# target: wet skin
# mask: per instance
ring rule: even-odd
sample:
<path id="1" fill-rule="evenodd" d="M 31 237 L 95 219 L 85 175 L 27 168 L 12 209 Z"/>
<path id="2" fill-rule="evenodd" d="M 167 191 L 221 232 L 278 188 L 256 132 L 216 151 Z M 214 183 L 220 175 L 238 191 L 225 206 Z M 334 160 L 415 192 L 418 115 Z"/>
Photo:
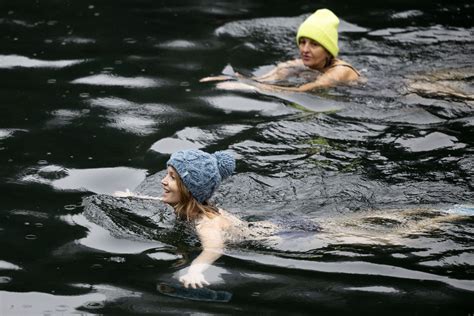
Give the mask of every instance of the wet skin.
<path id="1" fill-rule="evenodd" d="M 330 56 L 328 52 L 317 42 L 311 39 L 305 37 L 301 37 L 298 44 L 300 55 L 304 65 L 312 69 L 320 70 L 324 68 L 327 60 Z"/>
<path id="2" fill-rule="evenodd" d="M 174 205 L 178 203 L 181 199 L 181 195 L 178 188 L 177 178 L 179 176 L 173 167 L 169 166 L 167 168 L 167 173 L 161 181 L 162 186 L 163 190 L 162 201 L 170 205 Z"/>

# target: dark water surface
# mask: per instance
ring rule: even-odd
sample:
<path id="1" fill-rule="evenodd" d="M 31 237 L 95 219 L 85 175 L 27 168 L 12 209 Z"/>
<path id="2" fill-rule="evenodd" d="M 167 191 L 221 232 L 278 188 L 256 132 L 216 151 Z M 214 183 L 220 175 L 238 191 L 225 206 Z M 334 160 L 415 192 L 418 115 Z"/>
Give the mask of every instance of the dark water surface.
<path id="1" fill-rule="evenodd" d="M 0 195 L 0 315 L 173 314 L 340 314 L 472 315 L 474 311 L 474 87 L 474 41 L 473 4 L 469 1 L 365 1 L 361 2 L 335 1 L 169 1 L 133 0 L 105 1 L 0 1 Z M 220 206 L 249 221 L 272 220 L 292 227 L 293 232 L 260 242 L 235 245 L 205 274 L 212 288 L 230 291 L 234 298 L 227 304 L 195 302 L 158 295 L 155 282 L 170 280 L 200 252 L 194 240 L 174 223 L 169 209 L 157 202 L 113 198 L 110 193 L 127 188 L 151 195 L 161 194 L 158 182 L 170 152 L 189 147 L 209 150 L 231 149 L 238 159 L 236 174 L 223 185 L 215 197 Z M 368 82 L 355 87 L 340 87 L 312 94 L 265 94 L 217 89 L 215 85 L 198 83 L 199 78 L 233 70 L 258 74 L 280 60 L 296 57 L 294 30 L 308 14 L 320 7 L 330 7 L 341 19 L 340 56 L 362 71 Z"/>

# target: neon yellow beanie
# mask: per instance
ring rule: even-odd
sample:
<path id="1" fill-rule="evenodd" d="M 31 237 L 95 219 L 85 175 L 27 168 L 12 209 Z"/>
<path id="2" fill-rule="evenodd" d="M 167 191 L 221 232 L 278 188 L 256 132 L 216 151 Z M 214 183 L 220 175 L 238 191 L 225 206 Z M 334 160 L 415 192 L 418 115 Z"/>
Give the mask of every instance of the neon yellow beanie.
<path id="1" fill-rule="evenodd" d="M 307 37 L 317 42 L 325 48 L 335 57 L 337 56 L 339 51 L 338 44 L 338 30 L 339 20 L 333 12 L 327 9 L 321 9 L 316 11 L 301 24 L 298 30 L 296 38 L 298 46 L 300 37 Z"/>

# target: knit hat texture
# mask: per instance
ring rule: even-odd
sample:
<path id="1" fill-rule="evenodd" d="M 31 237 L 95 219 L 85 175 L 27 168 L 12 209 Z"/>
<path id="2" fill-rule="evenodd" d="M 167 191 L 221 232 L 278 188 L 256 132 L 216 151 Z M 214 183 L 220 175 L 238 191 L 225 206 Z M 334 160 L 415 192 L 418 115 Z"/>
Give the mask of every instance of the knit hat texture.
<path id="1" fill-rule="evenodd" d="M 321 9 L 316 11 L 301 24 L 298 30 L 296 38 L 298 46 L 300 37 L 307 37 L 317 42 L 326 49 L 329 53 L 335 57 L 337 56 L 339 51 L 338 44 L 338 30 L 339 20 L 333 12 L 327 9 Z"/>
<path id="2" fill-rule="evenodd" d="M 199 203 L 202 203 L 210 198 L 221 182 L 223 180 L 231 175 L 235 169 L 235 159 L 229 152 L 223 151 L 217 151 L 213 155 L 200 150 L 194 149 L 190 150 L 184 150 L 173 153 L 167 163 L 167 166 L 172 166 L 176 170 L 185 186 Z"/>

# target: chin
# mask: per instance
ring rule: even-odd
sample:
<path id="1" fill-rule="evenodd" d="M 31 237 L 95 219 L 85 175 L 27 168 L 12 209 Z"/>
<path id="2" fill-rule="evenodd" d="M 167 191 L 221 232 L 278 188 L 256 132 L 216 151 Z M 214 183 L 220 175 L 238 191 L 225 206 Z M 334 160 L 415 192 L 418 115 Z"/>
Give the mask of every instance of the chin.
<path id="1" fill-rule="evenodd" d="M 162 202 L 163 202 L 171 206 L 173 206 L 177 204 L 177 202 L 172 199 L 167 199 L 169 198 L 162 197 Z"/>

